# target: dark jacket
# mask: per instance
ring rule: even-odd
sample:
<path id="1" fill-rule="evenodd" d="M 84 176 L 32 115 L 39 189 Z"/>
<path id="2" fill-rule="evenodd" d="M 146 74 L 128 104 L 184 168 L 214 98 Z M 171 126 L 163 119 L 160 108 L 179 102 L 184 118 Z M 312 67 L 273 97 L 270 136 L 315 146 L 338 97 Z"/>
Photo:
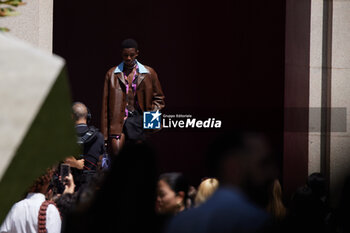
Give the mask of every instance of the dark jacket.
<path id="1" fill-rule="evenodd" d="M 119 135 L 122 133 L 125 114 L 126 100 L 126 86 L 124 75 L 120 72 L 115 72 L 117 67 L 119 68 L 123 63 L 110 69 L 107 73 L 105 77 L 101 121 L 101 131 L 106 141 L 109 135 Z M 153 68 L 138 63 L 141 67 L 140 71 L 137 71 L 137 87 L 136 92 L 138 104 L 142 111 L 152 111 L 161 110 L 165 107 L 164 98 L 165 98 L 157 75 Z M 147 72 L 140 72 L 142 71 L 149 71 Z"/>
<path id="2" fill-rule="evenodd" d="M 180 213 L 173 219 L 167 228 L 167 233 L 231 233 L 235 232 L 240 233 L 247 233 L 264 232 L 265 228 L 268 223 L 269 217 L 267 213 L 253 204 L 238 190 L 232 187 L 220 187 L 207 201 L 198 207 L 187 210 Z"/>

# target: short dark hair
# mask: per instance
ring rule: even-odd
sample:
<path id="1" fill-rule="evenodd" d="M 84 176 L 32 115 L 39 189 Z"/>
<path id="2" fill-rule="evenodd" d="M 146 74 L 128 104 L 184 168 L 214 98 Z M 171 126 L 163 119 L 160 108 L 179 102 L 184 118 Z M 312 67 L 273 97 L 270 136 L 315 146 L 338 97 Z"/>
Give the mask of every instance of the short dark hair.
<path id="1" fill-rule="evenodd" d="M 135 48 L 137 51 L 138 47 L 138 44 L 134 39 L 130 38 L 123 40 L 121 44 L 121 49 L 128 48 Z"/>
<path id="2" fill-rule="evenodd" d="M 309 175 L 309 176 L 307 180 L 307 186 L 310 187 L 314 194 L 320 197 L 324 196 L 326 193 L 326 181 L 324 177 L 321 173 L 316 172 Z"/>
<path id="3" fill-rule="evenodd" d="M 73 194 L 68 193 L 60 196 L 56 201 L 57 208 L 58 208 L 62 217 L 67 217 L 67 215 L 71 213 L 74 209 L 75 205 L 77 201 L 77 196 Z"/>

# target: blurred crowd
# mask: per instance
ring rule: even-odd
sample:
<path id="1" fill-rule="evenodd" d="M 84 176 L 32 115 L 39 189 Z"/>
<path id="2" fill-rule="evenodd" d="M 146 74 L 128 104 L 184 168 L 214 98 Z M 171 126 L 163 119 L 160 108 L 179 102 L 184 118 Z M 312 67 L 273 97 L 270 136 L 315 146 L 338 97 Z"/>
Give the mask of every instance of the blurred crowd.
<path id="1" fill-rule="evenodd" d="M 210 145 L 205 156 L 207 175 L 195 185 L 188 182 L 185 175 L 180 172 L 169 172 L 158 175 L 155 152 L 149 144 L 137 142 L 126 143 L 116 157 L 110 158 L 97 129 L 88 126 L 88 109 L 81 103 L 76 103 L 73 107 L 74 118 L 76 122 L 78 141 L 82 146 L 83 155 L 79 157 L 69 157 L 49 169 L 33 183 L 23 199 L 14 205 L 1 225 L 0 232 L 139 232 L 170 233 L 193 232 L 208 233 L 225 232 L 335 232 L 339 233 L 350 232 L 349 215 L 347 209 L 349 205 L 350 179 L 346 181 L 342 197 L 337 208 L 330 208 L 326 181 L 321 173 L 313 173 L 305 181 L 305 185 L 297 189 L 290 199 L 285 201 L 278 175 L 278 169 L 268 137 L 261 133 L 236 132 L 223 135 Z"/>

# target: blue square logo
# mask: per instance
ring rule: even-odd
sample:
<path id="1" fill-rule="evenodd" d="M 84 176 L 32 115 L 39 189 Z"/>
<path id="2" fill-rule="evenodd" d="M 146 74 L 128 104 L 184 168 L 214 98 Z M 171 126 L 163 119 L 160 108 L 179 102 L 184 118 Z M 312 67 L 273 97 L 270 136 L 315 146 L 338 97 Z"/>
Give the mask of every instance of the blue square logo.
<path id="1" fill-rule="evenodd" d="M 145 112 L 144 111 L 143 120 L 143 128 L 146 129 L 160 129 L 161 127 L 161 114 L 158 109 L 157 111 Z"/>

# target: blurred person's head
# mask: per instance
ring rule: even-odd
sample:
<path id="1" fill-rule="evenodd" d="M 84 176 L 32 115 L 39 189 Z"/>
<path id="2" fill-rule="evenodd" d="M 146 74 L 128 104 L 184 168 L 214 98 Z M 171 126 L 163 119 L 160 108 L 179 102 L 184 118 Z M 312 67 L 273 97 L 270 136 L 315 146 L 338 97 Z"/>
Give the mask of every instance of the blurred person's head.
<path id="1" fill-rule="evenodd" d="M 307 184 L 309 188 L 310 187 L 314 194 L 315 195 L 318 197 L 322 197 L 326 195 L 326 181 L 324 177 L 321 173 L 316 173 L 318 172 L 314 173 L 308 176 Z"/>
<path id="2" fill-rule="evenodd" d="M 29 193 L 39 193 L 46 194 L 51 181 L 52 177 L 54 173 L 54 169 L 50 168 L 48 168 L 45 173 L 37 178 L 28 190 Z"/>
<path id="3" fill-rule="evenodd" d="M 268 194 L 269 188 L 276 175 L 276 170 L 272 155 L 272 148 L 270 147 L 266 137 L 260 133 L 255 133 L 246 132 L 242 133 L 236 133 L 226 134 L 216 140 L 209 150 L 207 158 L 207 163 L 212 176 L 217 177 L 221 184 L 219 185 L 236 187 L 242 191 L 259 204 L 266 206 L 268 199 Z"/>
<path id="4" fill-rule="evenodd" d="M 282 189 L 280 183 L 278 179 L 275 179 L 272 185 L 271 186 L 271 190 L 269 203 L 267 207 L 267 211 L 275 217 L 276 219 L 281 220 L 286 216 L 286 209 L 282 201 Z"/>
<path id="5" fill-rule="evenodd" d="M 163 214 L 174 215 L 181 211 L 185 210 L 187 196 L 188 192 L 188 187 L 189 189 L 188 183 L 184 176 L 180 173 L 165 173 L 160 176 L 158 182 L 157 191 L 157 195 L 156 210 L 158 214 Z"/>
<path id="6" fill-rule="evenodd" d="M 73 117 L 74 120 L 76 124 L 87 124 L 88 112 L 87 106 L 80 102 L 75 102 L 72 107 Z"/>
<path id="7" fill-rule="evenodd" d="M 204 180 L 203 180 L 199 186 L 197 192 L 197 194 L 195 198 L 195 205 L 198 206 L 203 203 L 212 196 L 212 195 L 216 190 L 218 188 L 219 184 L 218 180 L 214 178 L 208 178 Z"/>
<path id="8" fill-rule="evenodd" d="M 56 201 L 55 200 L 56 205 L 59 210 L 61 215 L 63 218 L 65 217 L 74 210 L 76 202 L 76 195 L 69 193 L 61 195 Z"/>
<path id="9" fill-rule="evenodd" d="M 313 208 L 315 205 L 315 199 L 311 188 L 305 185 L 305 186 L 300 187 L 296 190 L 292 196 L 291 201 L 291 208 L 292 214 L 298 215 L 301 216 L 301 215 L 306 216 L 312 213 Z"/>
<path id="10" fill-rule="evenodd" d="M 306 185 L 298 188 L 292 196 L 289 208 L 288 221 L 291 224 L 288 224 L 290 232 L 327 232 L 326 219 L 328 214 L 323 207 L 324 206 L 321 200 L 315 196 L 311 188 Z"/>

